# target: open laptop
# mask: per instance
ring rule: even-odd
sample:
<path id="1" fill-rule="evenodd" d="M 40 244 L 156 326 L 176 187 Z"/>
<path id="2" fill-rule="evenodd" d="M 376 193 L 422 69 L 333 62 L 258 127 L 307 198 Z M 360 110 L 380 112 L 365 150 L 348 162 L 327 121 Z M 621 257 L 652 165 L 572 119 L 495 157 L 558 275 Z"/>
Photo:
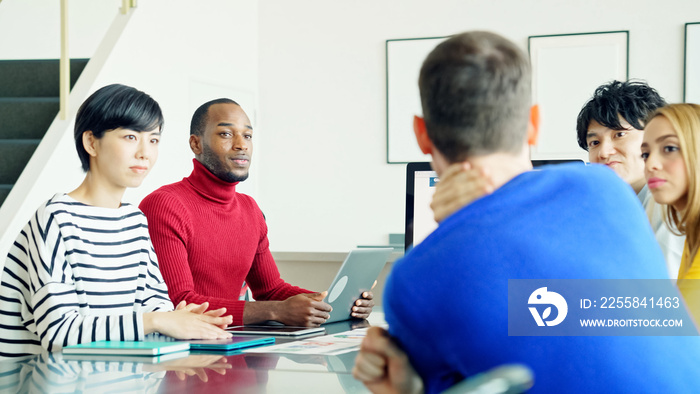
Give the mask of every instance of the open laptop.
<path id="1" fill-rule="evenodd" d="M 325 333 L 325 329 L 321 327 L 299 327 L 282 325 L 281 323 L 274 322 L 275 324 L 270 323 L 266 325 L 254 325 L 232 326 L 228 327 L 226 331 L 230 332 L 234 335 L 270 335 L 286 337 L 292 337 L 296 338 L 300 337 L 320 334 Z"/>
<path id="2" fill-rule="evenodd" d="M 406 179 L 405 232 L 405 249 L 407 252 L 409 248 L 418 244 L 437 228 L 430 205 L 436 186 L 439 181 L 436 173 L 432 169 L 429 162 L 412 162 L 407 165 Z M 576 162 L 584 164 L 584 161 L 579 159 L 556 159 L 554 160 L 532 160 L 533 167 L 535 168 L 547 165 Z"/>
<path id="3" fill-rule="evenodd" d="M 355 302 L 363 292 L 370 290 L 393 250 L 393 248 L 364 248 L 351 250 L 328 289 L 328 295 L 325 301 L 333 308 L 325 324 L 350 319 L 351 309 Z"/>

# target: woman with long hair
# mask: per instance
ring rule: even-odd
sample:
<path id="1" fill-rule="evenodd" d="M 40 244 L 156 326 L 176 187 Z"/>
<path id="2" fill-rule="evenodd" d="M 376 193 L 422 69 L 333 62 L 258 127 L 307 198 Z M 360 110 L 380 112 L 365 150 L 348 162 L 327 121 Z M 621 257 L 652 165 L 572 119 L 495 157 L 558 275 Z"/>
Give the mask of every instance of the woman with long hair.
<path id="1" fill-rule="evenodd" d="M 678 276 L 678 285 L 691 312 L 695 317 L 696 321 L 700 322 L 700 280 L 700 256 L 698 252 L 700 248 L 700 172 L 698 172 L 698 159 L 700 155 L 700 104 L 673 104 L 658 109 L 650 118 L 645 127 L 642 148 L 642 157 L 645 162 L 645 175 L 648 187 L 657 203 L 666 205 L 665 219 L 670 228 L 675 228 L 682 234 L 687 235 Z"/>

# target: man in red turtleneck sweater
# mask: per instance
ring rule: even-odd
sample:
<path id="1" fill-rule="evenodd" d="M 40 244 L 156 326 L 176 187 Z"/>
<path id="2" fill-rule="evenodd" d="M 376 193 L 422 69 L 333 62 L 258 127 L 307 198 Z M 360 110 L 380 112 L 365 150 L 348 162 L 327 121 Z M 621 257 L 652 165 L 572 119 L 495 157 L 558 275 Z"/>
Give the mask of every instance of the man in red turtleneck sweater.
<path id="1" fill-rule="evenodd" d="M 288 325 L 311 326 L 322 324 L 329 316 L 330 306 L 323 301 L 325 293 L 315 293 L 289 284 L 282 280 L 269 249 L 266 224 L 262 212 L 251 197 L 236 192 L 236 185 L 247 178 L 252 152 L 252 126 L 246 114 L 236 102 L 228 99 L 219 99 L 205 103 L 196 110 L 192 119 L 189 144 L 195 155 L 193 173 L 181 181 L 159 188 L 144 199 L 139 206 L 148 219 L 149 232 L 170 297 L 176 305 L 182 300 L 198 304 L 208 302 L 210 309 L 226 308 L 233 317 L 233 324 L 248 324 L 270 320 L 278 321 Z M 352 317 L 367 318 L 373 306 L 372 293 L 364 293 L 353 308 Z M 255 302 L 239 301 L 240 290 L 244 281 L 250 286 Z"/>

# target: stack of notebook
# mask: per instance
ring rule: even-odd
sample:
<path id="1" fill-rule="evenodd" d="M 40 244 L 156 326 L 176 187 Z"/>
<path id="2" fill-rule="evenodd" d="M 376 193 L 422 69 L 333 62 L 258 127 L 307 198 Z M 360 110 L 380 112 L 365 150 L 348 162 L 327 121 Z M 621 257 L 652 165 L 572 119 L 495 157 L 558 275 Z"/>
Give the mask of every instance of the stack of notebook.
<path id="1" fill-rule="evenodd" d="M 187 356 L 190 350 L 212 352 L 228 352 L 241 349 L 275 343 L 275 337 L 235 337 L 217 340 L 179 340 L 159 335 L 157 341 L 100 341 L 63 347 L 64 359 L 87 359 L 105 361 L 117 360 L 122 361 L 151 362 L 158 362 Z"/>

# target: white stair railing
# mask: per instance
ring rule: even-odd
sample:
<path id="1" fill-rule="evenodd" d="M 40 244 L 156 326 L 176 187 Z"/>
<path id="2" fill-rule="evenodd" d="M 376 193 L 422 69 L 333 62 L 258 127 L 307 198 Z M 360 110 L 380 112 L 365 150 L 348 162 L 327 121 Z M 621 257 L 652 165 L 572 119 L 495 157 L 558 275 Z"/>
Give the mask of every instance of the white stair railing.
<path id="1" fill-rule="evenodd" d="M 60 100 L 59 119 L 66 120 L 69 110 L 70 80 L 70 61 L 68 49 L 68 0 L 61 0 L 60 5 L 61 22 L 60 25 L 61 35 L 60 33 L 61 41 L 60 69 L 59 92 Z M 121 13 L 126 15 L 130 8 L 135 8 L 137 5 L 137 0 L 122 0 Z"/>

